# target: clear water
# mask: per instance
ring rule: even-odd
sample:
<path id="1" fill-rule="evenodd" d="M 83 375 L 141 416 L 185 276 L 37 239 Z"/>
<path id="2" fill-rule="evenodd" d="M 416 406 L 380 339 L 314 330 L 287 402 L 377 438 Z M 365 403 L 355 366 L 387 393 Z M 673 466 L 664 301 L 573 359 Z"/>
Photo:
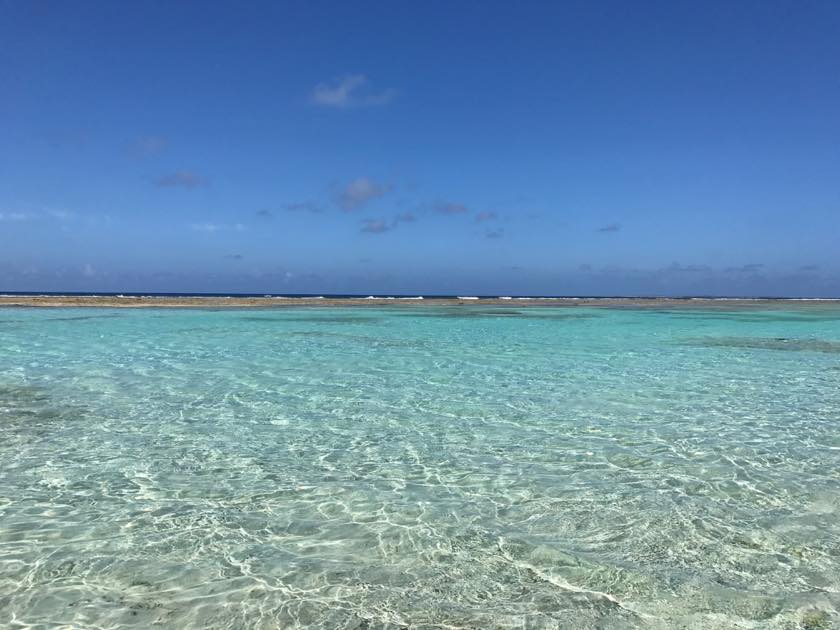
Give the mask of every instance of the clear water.
<path id="1" fill-rule="evenodd" d="M 0 626 L 216 628 L 832 628 L 840 623 L 840 309 L 730 312 L 472 308 L 409 307 L 258 310 L 0 309 Z"/>

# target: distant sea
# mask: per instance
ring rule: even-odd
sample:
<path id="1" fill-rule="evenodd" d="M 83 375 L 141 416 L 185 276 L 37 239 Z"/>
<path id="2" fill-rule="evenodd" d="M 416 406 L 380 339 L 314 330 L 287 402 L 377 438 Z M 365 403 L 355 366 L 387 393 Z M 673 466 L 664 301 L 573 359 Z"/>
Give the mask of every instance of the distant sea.
<path id="1" fill-rule="evenodd" d="M 834 628 L 840 618 L 840 306 L 751 309 L 518 308 L 476 304 L 471 309 L 457 306 L 236 309 L 0 308 L 0 627 L 147 628 L 680 628 Z"/>
<path id="2" fill-rule="evenodd" d="M 479 299 L 497 299 L 505 297 L 532 299 L 626 299 L 631 300 L 650 299 L 695 300 L 693 299 L 724 300 L 746 299 L 751 300 L 792 300 L 797 301 L 805 299 L 818 300 L 840 300 L 840 298 L 765 296 L 756 296 L 680 295 L 553 295 L 531 294 L 484 294 L 474 295 L 466 293 L 456 294 L 426 294 L 420 293 L 400 294 L 378 293 L 374 294 L 288 293 L 213 293 L 191 292 L 182 293 L 174 292 L 38 292 L 0 291 L 0 296 L 63 296 L 86 297 L 158 297 L 181 298 L 195 297 L 232 298 L 284 297 L 291 298 L 358 299 L 364 299 L 372 297 L 385 298 L 395 298 L 454 299 L 468 297 Z"/>

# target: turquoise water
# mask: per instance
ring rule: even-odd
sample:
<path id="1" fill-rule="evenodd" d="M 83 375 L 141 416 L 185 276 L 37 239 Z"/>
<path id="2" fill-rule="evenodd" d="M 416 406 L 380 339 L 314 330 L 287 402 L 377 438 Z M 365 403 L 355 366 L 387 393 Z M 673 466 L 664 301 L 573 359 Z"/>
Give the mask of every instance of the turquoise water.
<path id="1" fill-rule="evenodd" d="M 254 310 L 0 309 L 0 627 L 335 628 L 829 628 L 840 625 L 840 308 L 804 308 L 781 311 L 672 311 L 471 306 Z"/>

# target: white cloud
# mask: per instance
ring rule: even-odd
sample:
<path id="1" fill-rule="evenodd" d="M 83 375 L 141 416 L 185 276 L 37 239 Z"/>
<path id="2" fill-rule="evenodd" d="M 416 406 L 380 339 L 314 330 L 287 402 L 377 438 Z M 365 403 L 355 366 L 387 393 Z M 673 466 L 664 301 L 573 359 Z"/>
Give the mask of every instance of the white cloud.
<path id="1" fill-rule="evenodd" d="M 233 225 L 204 222 L 206 223 L 194 223 L 190 225 L 191 229 L 198 232 L 213 233 L 221 231 L 232 230 L 239 232 L 243 232 L 247 229 L 246 225 L 241 223 L 231 224 Z"/>
<path id="2" fill-rule="evenodd" d="M 37 215 L 31 213 L 23 212 L 0 212 L 0 221 L 27 221 L 33 219 L 37 217 Z"/>
<path id="3" fill-rule="evenodd" d="M 57 209 L 55 210 L 49 210 L 47 213 L 49 216 L 60 220 L 66 220 L 72 218 L 75 214 L 65 210 Z"/>
<path id="4" fill-rule="evenodd" d="M 70 221 L 77 216 L 75 213 L 61 209 L 55 209 L 39 207 L 37 211 L 23 211 L 19 210 L 13 211 L 0 211 L 0 221 L 19 222 L 47 219 L 53 219 L 62 222 Z"/>
<path id="5" fill-rule="evenodd" d="M 348 75 L 332 81 L 319 83 L 313 90 L 311 97 L 312 102 L 325 107 L 344 108 L 354 106 L 381 106 L 390 103 L 396 95 L 396 91 L 390 88 L 380 91 L 371 91 L 368 87 L 369 83 L 367 77 L 361 74 Z"/>
<path id="6" fill-rule="evenodd" d="M 338 202 L 342 209 L 346 211 L 353 211 L 361 207 L 372 200 L 383 196 L 390 190 L 390 186 L 378 184 L 367 178 L 362 177 L 354 180 L 347 185 L 340 193 L 338 197 Z"/>
<path id="7" fill-rule="evenodd" d="M 218 224 L 208 223 L 197 223 L 195 224 L 191 224 L 191 228 L 195 231 L 211 233 L 221 230 L 224 226 Z"/>

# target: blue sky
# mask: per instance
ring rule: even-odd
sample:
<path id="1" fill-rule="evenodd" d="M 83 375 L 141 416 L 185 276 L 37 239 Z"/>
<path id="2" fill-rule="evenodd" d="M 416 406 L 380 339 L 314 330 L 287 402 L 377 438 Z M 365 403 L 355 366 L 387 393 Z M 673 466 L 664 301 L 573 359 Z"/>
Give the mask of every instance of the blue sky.
<path id="1" fill-rule="evenodd" d="M 8 2 L 0 3 L 0 290 L 362 293 L 840 295 L 840 2 L 426 2 L 422 3 Z"/>

